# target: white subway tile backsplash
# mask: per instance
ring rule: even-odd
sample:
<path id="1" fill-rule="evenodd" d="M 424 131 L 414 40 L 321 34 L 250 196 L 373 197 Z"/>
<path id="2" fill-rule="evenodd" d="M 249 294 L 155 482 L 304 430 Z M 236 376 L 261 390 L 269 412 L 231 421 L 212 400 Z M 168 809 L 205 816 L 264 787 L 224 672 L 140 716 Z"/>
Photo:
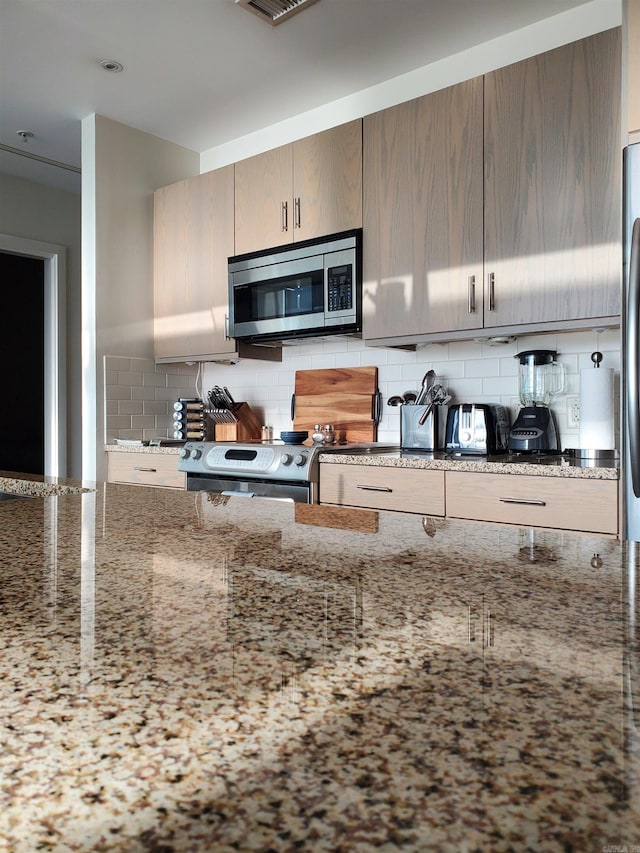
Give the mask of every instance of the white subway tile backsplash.
<path id="1" fill-rule="evenodd" d="M 353 338 L 319 341 L 283 346 L 282 362 L 241 361 L 234 365 L 203 363 L 201 387 L 204 394 L 216 384 L 228 387 L 236 400 L 249 402 L 264 422 L 273 426 L 275 435 L 291 426 L 290 405 L 296 371 L 330 367 L 376 365 L 379 369 L 379 386 L 383 402 L 382 418 L 378 431 L 379 440 L 398 442 L 400 410 L 386 405 L 389 396 L 419 389 L 424 373 L 433 367 L 438 381 L 445 385 L 455 402 L 485 402 L 506 405 L 515 416 L 514 403 L 518 395 L 518 363 L 515 354 L 528 349 L 555 349 L 566 371 L 566 390 L 551 404 L 559 426 L 563 446 L 570 446 L 577 441 L 578 431 L 567 427 L 566 394 L 579 394 L 579 369 L 591 366 L 590 355 L 595 349 L 604 353 L 603 366 L 611 367 L 620 374 L 620 330 L 588 331 L 529 336 L 493 346 L 486 342 L 462 341 L 421 346 L 414 350 L 368 347 L 361 341 Z M 147 438 L 170 435 L 172 404 L 177 398 L 196 396 L 195 387 L 198 365 L 155 365 L 152 360 L 109 356 L 105 358 L 105 433 L 108 441 L 117 438 Z M 124 414 L 119 406 L 126 402 L 145 402 L 141 414 Z M 132 384 L 134 376 L 139 378 L 141 384 Z M 134 428 L 133 417 L 139 418 Z M 619 410 L 619 394 L 615 407 Z"/>
<path id="2" fill-rule="evenodd" d="M 142 440 L 160 437 L 171 437 L 173 432 L 172 423 L 173 403 L 180 397 L 196 397 L 194 384 L 198 365 L 156 365 L 152 359 L 116 356 L 104 356 L 105 395 L 105 443 L 112 443 L 116 439 L 135 439 Z"/>

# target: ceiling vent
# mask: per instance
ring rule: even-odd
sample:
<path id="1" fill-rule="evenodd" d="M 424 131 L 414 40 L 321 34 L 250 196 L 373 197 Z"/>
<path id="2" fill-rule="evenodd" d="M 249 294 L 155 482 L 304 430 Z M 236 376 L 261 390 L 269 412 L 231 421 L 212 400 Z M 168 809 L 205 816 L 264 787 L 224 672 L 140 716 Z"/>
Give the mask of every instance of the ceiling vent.
<path id="1" fill-rule="evenodd" d="M 262 19 L 267 21 L 270 25 L 275 26 L 318 1 L 316 0 L 235 0 L 236 4 L 258 16 Z"/>

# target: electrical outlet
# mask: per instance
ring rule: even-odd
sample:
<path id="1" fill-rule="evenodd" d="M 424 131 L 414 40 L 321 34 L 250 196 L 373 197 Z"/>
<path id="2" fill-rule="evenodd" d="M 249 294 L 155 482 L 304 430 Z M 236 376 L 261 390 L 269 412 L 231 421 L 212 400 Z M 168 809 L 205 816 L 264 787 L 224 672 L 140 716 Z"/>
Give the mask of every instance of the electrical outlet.
<path id="1" fill-rule="evenodd" d="M 580 414 L 579 397 L 578 395 L 567 396 L 567 421 L 570 428 L 575 428 L 579 427 Z"/>

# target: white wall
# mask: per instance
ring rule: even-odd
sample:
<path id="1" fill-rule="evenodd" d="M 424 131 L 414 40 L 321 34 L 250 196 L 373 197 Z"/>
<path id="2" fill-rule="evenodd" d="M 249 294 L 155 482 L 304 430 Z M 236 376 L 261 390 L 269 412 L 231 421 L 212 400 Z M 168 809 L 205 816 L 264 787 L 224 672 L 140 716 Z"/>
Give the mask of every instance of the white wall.
<path id="1" fill-rule="evenodd" d="M 105 422 L 103 356 L 153 358 L 153 190 L 188 176 L 198 174 L 199 154 L 151 135 L 100 116 L 92 115 L 82 121 L 82 220 L 83 438 L 83 475 L 85 479 L 103 479 L 106 470 L 103 451 Z"/>
<path id="2" fill-rule="evenodd" d="M 74 478 L 81 478 L 81 392 L 80 347 L 81 335 L 80 310 L 80 267 L 81 263 L 80 230 L 81 205 L 80 195 L 5 174 L 0 174 L 0 233 L 39 242 L 61 245 L 67 247 L 66 268 L 66 281 L 58 283 L 66 289 L 67 371 L 67 403 L 66 410 L 68 475 Z M 25 309 L 24 320 L 28 321 L 28 309 Z"/>
<path id="3" fill-rule="evenodd" d="M 620 25 L 622 21 L 622 0 L 593 0 L 586 4 L 403 75 L 230 142 L 204 151 L 201 156 L 200 171 L 206 172 L 309 135 L 477 76 L 545 51 Z"/>

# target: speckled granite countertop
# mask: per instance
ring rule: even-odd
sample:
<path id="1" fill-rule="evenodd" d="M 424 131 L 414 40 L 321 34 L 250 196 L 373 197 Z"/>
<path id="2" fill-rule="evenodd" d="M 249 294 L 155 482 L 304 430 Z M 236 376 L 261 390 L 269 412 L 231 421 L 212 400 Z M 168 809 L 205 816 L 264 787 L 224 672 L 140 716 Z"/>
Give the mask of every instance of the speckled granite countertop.
<path id="1" fill-rule="evenodd" d="M 81 495 L 0 503 L 0 849 L 16 853 L 86 851 L 225 853 L 229 851 L 602 851 L 608 845 L 640 845 L 640 718 L 634 715 L 640 680 L 640 648 L 632 633 L 626 565 L 635 579 L 640 567 L 636 546 L 600 538 L 380 513 L 109 484 Z"/>
<path id="2" fill-rule="evenodd" d="M 452 456 L 442 451 L 427 453 L 398 450 L 379 454 L 373 452 L 363 455 L 349 455 L 348 451 L 332 453 L 322 453 L 319 460 L 321 463 L 414 468 L 523 475 L 617 480 L 619 476 L 619 462 L 584 462 L 557 455 L 537 458 L 532 456 L 500 456 L 494 457 Z"/>
<path id="3" fill-rule="evenodd" d="M 172 455 L 178 456 L 180 454 L 181 446 L 159 446 L 137 445 L 122 445 L 110 444 L 105 446 L 105 450 L 109 452 L 138 453 Z"/>
<path id="4" fill-rule="evenodd" d="M 45 476 L 34 474 L 28 474 L 0 471 L 0 493 L 43 497 L 69 494 L 76 495 L 95 489 L 95 483 L 82 483 L 76 480 L 66 478 Z"/>

